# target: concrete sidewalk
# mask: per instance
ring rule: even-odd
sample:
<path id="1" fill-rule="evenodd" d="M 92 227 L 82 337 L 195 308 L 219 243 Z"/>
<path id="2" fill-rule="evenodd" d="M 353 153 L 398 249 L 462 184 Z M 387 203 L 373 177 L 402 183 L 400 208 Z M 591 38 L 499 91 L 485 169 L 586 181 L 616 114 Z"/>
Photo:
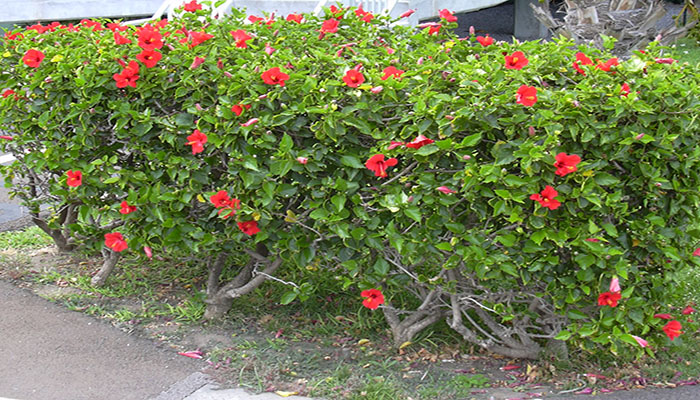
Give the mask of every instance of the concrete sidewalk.
<path id="1" fill-rule="evenodd" d="M 249 395 L 243 389 L 217 390 L 201 370 L 206 364 L 202 361 L 179 356 L 175 349 L 159 347 L 156 343 L 124 332 L 103 321 L 61 307 L 4 281 L 0 281 L 0 400 L 4 398 L 23 400 L 145 400 L 260 400 L 283 399 L 275 394 Z M 301 400 L 303 397 L 293 396 L 286 398 Z"/>

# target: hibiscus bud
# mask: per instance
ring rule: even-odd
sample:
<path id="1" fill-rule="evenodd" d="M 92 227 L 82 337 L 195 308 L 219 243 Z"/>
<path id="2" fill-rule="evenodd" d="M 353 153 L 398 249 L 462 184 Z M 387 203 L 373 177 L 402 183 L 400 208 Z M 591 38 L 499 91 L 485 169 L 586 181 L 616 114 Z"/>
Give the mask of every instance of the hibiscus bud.
<path id="1" fill-rule="evenodd" d="M 478 54 L 474 54 L 475 59 L 479 60 L 480 59 L 480 55 Z"/>
<path id="2" fill-rule="evenodd" d="M 336 57 L 340 57 L 342 54 L 343 50 L 342 48 L 336 52 Z"/>
<path id="3" fill-rule="evenodd" d="M 528 131 L 529 136 L 531 136 L 531 137 L 535 135 L 535 130 L 533 126 L 529 126 Z"/>
<path id="4" fill-rule="evenodd" d="M 219 58 L 216 65 L 217 65 L 217 68 L 222 69 L 223 69 L 223 63 L 221 58 Z"/>
<path id="5" fill-rule="evenodd" d="M 144 246 L 143 248 L 144 252 L 149 259 L 152 258 L 152 249 L 148 246 Z"/>
<path id="6" fill-rule="evenodd" d="M 640 134 L 639 134 L 636 136 L 635 137 L 636 140 L 641 140 L 644 136 L 646 134 L 642 133 Z"/>
<path id="7" fill-rule="evenodd" d="M 202 111 L 203 109 L 199 103 L 195 103 L 195 107 L 197 111 Z"/>
<path id="8" fill-rule="evenodd" d="M 660 187 L 663 185 L 659 182 L 656 182 L 655 185 L 656 187 Z"/>
<path id="9" fill-rule="evenodd" d="M 454 119 L 454 116 L 450 115 L 445 115 L 444 118 L 451 121 L 452 120 Z"/>
<path id="10" fill-rule="evenodd" d="M 413 185 L 409 182 L 408 181 L 405 185 L 406 188 L 411 188 L 412 186 Z"/>
<path id="11" fill-rule="evenodd" d="M 90 114 L 94 114 L 95 113 L 95 109 L 94 108 L 90 108 L 89 111 Z"/>
<path id="12" fill-rule="evenodd" d="M 474 35 L 475 34 L 475 30 L 474 26 L 470 26 L 469 29 L 469 33 L 470 35 Z"/>
<path id="13" fill-rule="evenodd" d="M 52 78 L 48 77 L 43 81 L 46 83 L 51 83 L 53 82 Z"/>
<path id="14" fill-rule="evenodd" d="M 410 196 L 407 198 L 407 202 L 409 203 L 413 201 L 414 200 L 414 196 Z"/>
<path id="15" fill-rule="evenodd" d="M 456 82 L 456 78 L 451 78 L 450 77 L 449 82 L 452 83 Z"/>
<path id="16" fill-rule="evenodd" d="M 230 72 L 226 71 L 223 72 L 224 76 L 225 76 L 229 78 L 233 77 L 233 76 Z"/>
<path id="17" fill-rule="evenodd" d="M 293 63 L 292 65 L 289 61 L 285 66 L 285 68 L 289 69 L 293 69 L 294 68 Z"/>
<path id="18" fill-rule="evenodd" d="M 175 47 L 171 44 L 170 43 L 166 43 L 166 46 L 172 51 L 176 50 L 175 49 Z"/>
<path id="19" fill-rule="evenodd" d="M 260 69 L 259 66 L 256 66 L 254 69 L 254 73 L 258 73 Z"/>
<path id="20" fill-rule="evenodd" d="M 196 56 L 193 61 L 190 67 L 190 69 L 194 70 L 195 69 L 199 67 L 205 60 L 205 58 Z"/>
<path id="21" fill-rule="evenodd" d="M 545 81 L 541 81 L 543 82 L 541 83 L 543 87 L 547 87 L 551 86 Z"/>
<path id="22" fill-rule="evenodd" d="M 267 94 L 262 94 L 264 95 L 260 95 L 258 98 L 262 100 L 262 99 L 266 99 L 267 98 Z"/>
<path id="23" fill-rule="evenodd" d="M 381 92 L 383 89 L 383 87 L 382 86 L 378 86 L 370 89 L 370 90 L 373 94 L 377 94 Z"/>
<path id="24" fill-rule="evenodd" d="M 277 36 L 279 33 L 279 29 L 278 29 L 273 32 L 273 36 Z"/>
<path id="25" fill-rule="evenodd" d="M 471 156 L 469 155 L 465 155 L 461 158 L 463 158 L 463 160 L 470 160 L 471 158 Z"/>
<path id="26" fill-rule="evenodd" d="M 268 44 L 270 43 L 266 43 L 265 49 L 264 50 L 266 54 L 271 55 L 277 50 L 275 49 Z"/>
<path id="27" fill-rule="evenodd" d="M 320 88 L 319 91 L 321 93 L 325 93 L 326 91 L 326 89 L 324 88 Z"/>
<path id="28" fill-rule="evenodd" d="M 417 60 L 417 65 L 422 65 L 424 61 L 424 59 L 425 58 L 421 57 Z"/>
<path id="29" fill-rule="evenodd" d="M 578 108 L 579 106 L 580 108 L 580 103 L 576 100 L 575 99 L 572 103 L 574 107 Z"/>
<path id="30" fill-rule="evenodd" d="M 610 255 L 606 255 L 605 258 L 606 260 L 610 260 L 611 258 L 611 256 Z"/>
<path id="31" fill-rule="evenodd" d="M 390 55 L 394 54 L 395 52 L 396 51 L 392 48 L 387 46 L 386 49 L 387 53 Z"/>
<path id="32" fill-rule="evenodd" d="M 447 79 L 450 74 L 450 72 L 446 71 L 442 71 L 441 76 L 442 74 L 443 79 Z"/>
<path id="33" fill-rule="evenodd" d="M 662 39 L 662 35 L 660 34 L 659 34 L 655 37 L 655 41 L 657 41 L 657 42 L 661 40 Z"/>
<path id="34" fill-rule="evenodd" d="M 301 164 L 307 164 L 308 160 L 308 158 L 304 157 L 297 157 L 296 160 Z"/>

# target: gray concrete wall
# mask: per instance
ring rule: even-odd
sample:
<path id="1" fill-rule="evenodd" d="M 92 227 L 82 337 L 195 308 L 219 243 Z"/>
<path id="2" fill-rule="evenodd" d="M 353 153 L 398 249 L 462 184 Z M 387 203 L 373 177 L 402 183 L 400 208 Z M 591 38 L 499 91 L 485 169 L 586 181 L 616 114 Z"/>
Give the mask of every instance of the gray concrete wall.
<path id="1" fill-rule="evenodd" d="M 3 9 L 0 13 L 0 23 L 9 23 L 43 21 L 70 20 L 94 17 L 111 17 L 152 15 L 162 3 L 162 0 L 135 0 L 131 1 L 119 0 L 2 0 Z"/>

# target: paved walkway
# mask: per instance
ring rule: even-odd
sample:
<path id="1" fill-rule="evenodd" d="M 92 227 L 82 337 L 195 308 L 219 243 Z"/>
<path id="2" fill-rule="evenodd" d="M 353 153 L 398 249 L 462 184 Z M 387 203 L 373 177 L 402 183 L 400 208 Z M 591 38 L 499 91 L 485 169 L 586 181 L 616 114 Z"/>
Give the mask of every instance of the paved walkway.
<path id="1" fill-rule="evenodd" d="M 0 281 L 0 400 L 4 398 L 23 400 L 246 400 L 283 399 L 273 394 L 250 395 L 241 389 L 229 390 L 214 390 L 207 376 L 200 371 L 204 362 L 179 356 L 174 349 L 158 346 L 154 342 L 128 334 L 103 321 L 61 307 L 4 281 Z M 286 399 L 303 399 L 296 395 Z"/>

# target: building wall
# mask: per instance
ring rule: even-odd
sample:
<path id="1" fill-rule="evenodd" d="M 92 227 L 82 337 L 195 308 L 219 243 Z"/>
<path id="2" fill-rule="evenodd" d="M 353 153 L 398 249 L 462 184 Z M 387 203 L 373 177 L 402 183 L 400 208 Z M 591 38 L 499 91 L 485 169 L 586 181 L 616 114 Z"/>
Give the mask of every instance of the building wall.
<path id="1" fill-rule="evenodd" d="M 162 0 L 36 0 L 2 0 L 3 9 L 0 13 L 0 24 L 23 22 L 70 20 L 94 17 L 116 17 L 152 15 L 162 3 Z"/>

